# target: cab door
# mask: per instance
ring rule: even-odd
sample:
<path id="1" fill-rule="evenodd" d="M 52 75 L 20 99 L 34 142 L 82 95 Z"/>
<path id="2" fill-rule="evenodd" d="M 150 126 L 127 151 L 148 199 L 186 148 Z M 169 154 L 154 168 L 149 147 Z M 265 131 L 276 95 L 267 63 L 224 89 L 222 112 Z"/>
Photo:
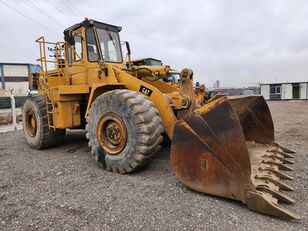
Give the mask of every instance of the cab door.
<path id="1" fill-rule="evenodd" d="M 68 73 L 67 73 L 71 81 L 70 81 L 72 85 L 79 85 L 84 84 L 86 83 L 85 68 L 85 63 L 84 59 L 85 57 L 83 49 L 83 44 L 85 41 L 84 37 L 81 30 L 73 32 L 73 36 L 75 44 L 73 45 L 68 45 L 66 54 L 67 56 L 68 69 Z"/>

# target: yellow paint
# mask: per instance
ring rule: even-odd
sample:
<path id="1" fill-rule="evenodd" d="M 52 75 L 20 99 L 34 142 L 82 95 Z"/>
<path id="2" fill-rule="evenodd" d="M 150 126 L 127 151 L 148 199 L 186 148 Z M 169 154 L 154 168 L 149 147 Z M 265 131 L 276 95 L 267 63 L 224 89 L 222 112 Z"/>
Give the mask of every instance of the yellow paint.
<path id="1" fill-rule="evenodd" d="M 125 63 L 97 62 L 88 62 L 85 28 L 81 27 L 72 32 L 74 34 L 80 34 L 82 38 L 82 55 L 81 60 L 74 61 L 75 47 L 65 42 L 50 43 L 45 41 L 44 36 L 37 40 L 40 45 L 40 56 L 39 60 L 43 68 L 39 78 L 39 93 L 46 95 L 47 102 L 52 104 L 53 128 L 68 128 L 79 127 L 81 122 L 81 116 L 87 116 L 92 103 L 97 97 L 105 92 L 116 89 L 128 89 L 139 93 L 141 85 L 153 91 L 149 97 L 157 108 L 162 119 L 163 127 L 170 138 L 172 138 L 174 124 L 177 120 L 174 111 L 186 109 L 189 107 L 184 103 L 189 100 L 187 96 L 181 93 L 180 84 L 167 83 L 161 80 L 151 81 L 153 78 L 152 74 L 144 68 L 149 69 L 152 73 L 163 78 L 168 78 L 170 67 L 166 65 L 160 66 L 131 66 L 128 71 Z M 53 61 L 48 60 L 46 50 L 48 46 L 54 46 L 58 53 Z M 56 68 L 52 70 L 48 70 L 47 64 L 53 62 Z M 72 62 L 68 63 L 67 56 L 70 49 L 72 56 Z M 80 112 L 80 105 L 86 105 L 86 109 L 82 108 Z"/>
<path id="2" fill-rule="evenodd" d="M 61 85 L 63 86 L 59 86 L 57 87 L 58 91 L 58 94 L 62 95 L 62 94 L 66 95 L 67 94 L 88 94 L 89 92 L 89 87 L 86 85 L 63 85 L 65 86 Z"/>
<path id="3" fill-rule="evenodd" d="M 217 98 L 208 102 L 208 103 L 197 109 L 194 111 L 202 113 L 210 111 L 212 108 L 216 106 L 221 104 L 227 100 L 227 98 L 225 97 L 219 97 L 221 98 Z"/>
<path id="4" fill-rule="evenodd" d="M 68 101 L 66 102 L 57 102 L 55 107 L 54 105 L 53 115 L 54 123 L 57 122 L 56 128 L 64 129 L 65 128 L 70 128 L 79 127 L 81 124 L 80 111 L 78 107 L 79 103 L 78 101 Z"/>
<path id="5" fill-rule="evenodd" d="M 94 83 L 92 86 L 88 101 L 87 106 L 86 112 L 85 115 L 87 117 L 89 111 L 92 103 L 95 99 L 98 96 L 110 90 L 112 90 L 124 88 L 124 84 L 120 83 L 109 84 L 101 83 Z"/>
<path id="6" fill-rule="evenodd" d="M 128 74 L 116 68 L 113 68 L 115 74 L 118 80 L 125 85 L 126 88 L 134 91 L 139 92 L 140 86 L 142 85 L 147 88 L 153 91 L 153 92 L 149 98 L 154 104 L 155 106 L 158 110 L 163 122 L 163 126 L 166 132 L 170 138 L 172 137 L 174 125 L 176 121 L 176 118 L 173 112 L 166 99 L 160 90 L 155 87 Z"/>

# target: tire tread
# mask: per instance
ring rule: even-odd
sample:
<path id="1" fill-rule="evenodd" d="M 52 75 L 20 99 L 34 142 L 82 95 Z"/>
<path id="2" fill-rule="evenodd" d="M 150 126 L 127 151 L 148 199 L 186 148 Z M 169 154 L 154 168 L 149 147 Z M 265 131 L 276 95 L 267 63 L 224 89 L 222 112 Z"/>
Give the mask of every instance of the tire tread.
<path id="1" fill-rule="evenodd" d="M 126 108 L 126 112 L 127 116 L 131 116 L 131 119 L 135 122 L 138 135 L 135 145 L 135 152 L 128 155 L 124 161 L 106 161 L 106 170 L 123 174 L 132 172 L 137 170 L 149 163 L 153 158 L 160 148 L 163 140 L 162 134 L 164 131 L 159 113 L 152 102 L 145 96 L 139 93 L 129 90 L 118 89 L 103 94 L 97 98 L 92 104 L 88 114 L 86 128 L 87 132 L 88 144 L 91 149 L 92 154 L 98 155 L 98 142 L 96 136 L 96 127 L 93 123 L 97 114 L 102 106 L 102 102 L 108 102 L 105 104 L 109 104 L 109 102 L 116 103 Z M 107 153 L 105 159 L 106 159 L 108 154 Z"/>

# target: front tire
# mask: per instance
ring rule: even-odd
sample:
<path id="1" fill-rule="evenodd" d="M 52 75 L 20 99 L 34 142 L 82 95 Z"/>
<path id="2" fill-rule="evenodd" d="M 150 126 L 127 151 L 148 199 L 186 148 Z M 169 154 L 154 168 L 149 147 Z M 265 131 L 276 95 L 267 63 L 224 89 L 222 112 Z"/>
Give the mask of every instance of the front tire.
<path id="1" fill-rule="evenodd" d="M 153 158 L 156 152 L 160 149 L 160 145 L 163 139 L 162 134 L 164 130 L 162 126 L 162 121 L 157 110 L 151 101 L 145 96 L 134 91 L 118 89 L 108 92 L 101 95 L 95 99 L 91 106 L 87 120 L 87 124 L 86 128 L 89 141 L 89 147 L 91 147 L 91 152 L 95 154 L 96 158 L 106 170 L 124 174 L 132 172 L 149 163 Z"/>
<path id="2" fill-rule="evenodd" d="M 64 141 L 66 129 L 60 129 L 52 130 L 54 129 L 49 129 L 47 116 L 46 105 L 45 99 L 43 95 L 34 94 L 27 97 L 27 98 L 22 108 L 22 113 L 23 129 L 26 140 L 29 146 L 35 149 L 41 149 L 61 144 Z"/>

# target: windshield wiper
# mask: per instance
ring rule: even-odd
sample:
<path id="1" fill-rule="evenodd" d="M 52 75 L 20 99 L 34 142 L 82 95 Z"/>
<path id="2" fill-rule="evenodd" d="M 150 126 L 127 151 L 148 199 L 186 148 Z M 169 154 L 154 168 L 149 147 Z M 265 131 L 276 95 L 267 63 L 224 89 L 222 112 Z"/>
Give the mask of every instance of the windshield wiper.
<path id="1" fill-rule="evenodd" d="M 106 32 L 107 30 L 108 35 L 114 46 L 116 49 L 116 45 L 113 39 L 109 30 L 107 28 Z"/>

